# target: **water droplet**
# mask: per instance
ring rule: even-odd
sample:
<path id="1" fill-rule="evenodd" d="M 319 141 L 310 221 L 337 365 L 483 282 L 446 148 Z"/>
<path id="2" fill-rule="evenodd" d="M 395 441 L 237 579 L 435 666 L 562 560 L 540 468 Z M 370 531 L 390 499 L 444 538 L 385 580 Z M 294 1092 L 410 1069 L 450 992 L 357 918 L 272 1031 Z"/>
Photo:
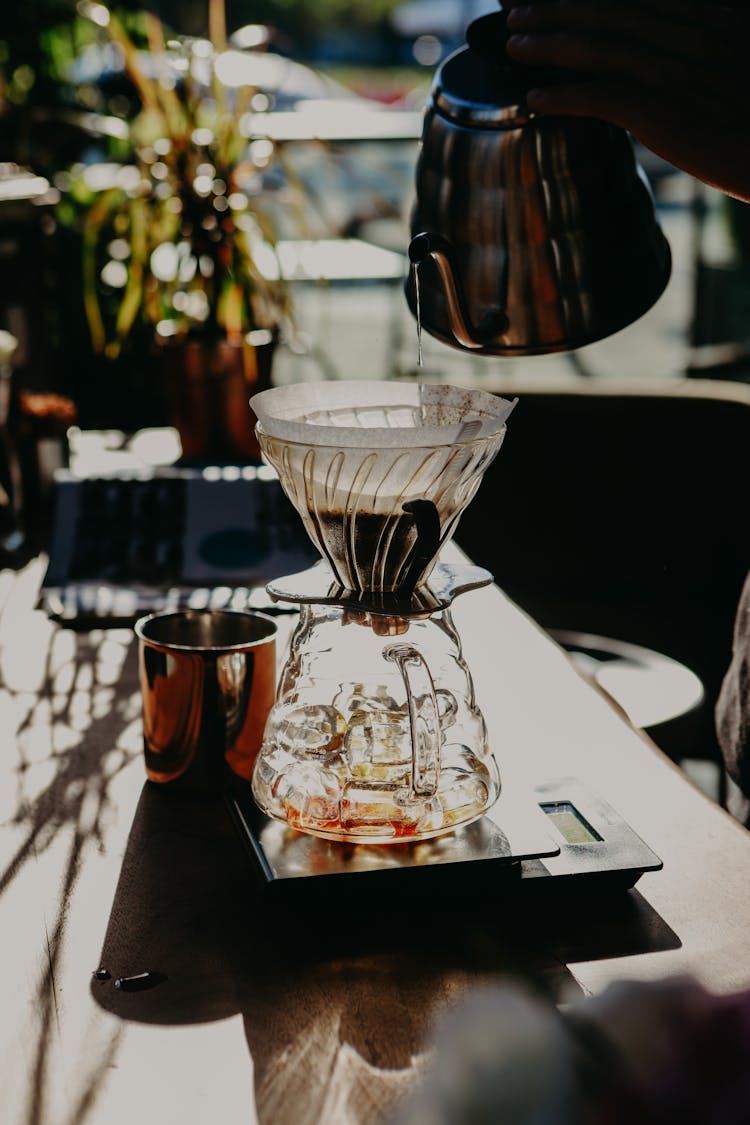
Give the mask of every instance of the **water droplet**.
<path id="1" fill-rule="evenodd" d="M 123 977 L 115 979 L 115 988 L 122 991 L 132 992 L 141 991 L 155 987 L 167 979 L 166 975 L 161 973 L 149 971 L 127 977 Z"/>
<path id="2" fill-rule="evenodd" d="M 423 369 L 422 330 L 420 289 L 419 278 L 419 262 L 413 262 L 412 267 L 414 280 L 416 303 L 416 316 L 417 330 L 418 352 L 418 368 Z"/>

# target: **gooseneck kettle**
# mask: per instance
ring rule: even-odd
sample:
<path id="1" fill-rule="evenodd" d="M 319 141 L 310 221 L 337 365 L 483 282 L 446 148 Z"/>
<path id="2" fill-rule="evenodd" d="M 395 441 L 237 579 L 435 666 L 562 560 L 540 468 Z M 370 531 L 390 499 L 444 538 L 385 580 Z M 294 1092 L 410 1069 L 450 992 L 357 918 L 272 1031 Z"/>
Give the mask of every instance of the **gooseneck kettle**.
<path id="1" fill-rule="evenodd" d="M 467 42 L 437 68 L 426 112 L 416 172 L 416 196 L 411 216 L 410 271 L 406 281 L 406 300 L 426 331 L 451 346 L 485 354 L 511 356 L 574 349 L 615 333 L 643 315 L 663 293 L 671 272 L 670 248 L 658 224 L 651 189 L 637 161 L 631 139 L 623 129 L 589 118 L 535 116 L 526 109 L 525 94 L 533 85 L 566 79 L 560 75 L 542 74 L 507 58 L 505 16 L 502 11 L 478 18 L 467 29 Z"/>

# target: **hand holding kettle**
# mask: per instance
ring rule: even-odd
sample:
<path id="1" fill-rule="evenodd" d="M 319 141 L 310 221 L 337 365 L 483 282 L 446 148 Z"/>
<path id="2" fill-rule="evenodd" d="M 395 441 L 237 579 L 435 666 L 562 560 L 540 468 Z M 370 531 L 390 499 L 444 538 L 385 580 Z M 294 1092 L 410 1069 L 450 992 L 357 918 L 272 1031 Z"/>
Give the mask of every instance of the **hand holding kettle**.
<path id="1" fill-rule="evenodd" d="M 422 328 L 447 344 L 487 355 L 530 355 L 578 348 L 619 331 L 643 315 L 663 293 L 670 275 L 671 253 L 656 218 L 652 192 L 635 158 L 631 138 L 623 127 L 590 117 L 542 116 L 529 111 L 529 92 L 569 82 L 577 90 L 579 76 L 549 61 L 537 67 L 509 58 L 507 20 L 520 15 L 498 11 L 478 18 L 467 29 L 467 44 L 444 60 L 436 72 L 426 110 L 417 168 L 409 256 L 413 268 L 406 282 L 406 299 Z M 540 7 L 559 7 L 547 0 Z"/>
<path id="2" fill-rule="evenodd" d="M 527 93 L 527 106 L 537 114 L 594 117 L 624 128 L 655 153 L 703 181 L 750 203 L 750 150 L 745 142 L 750 101 L 747 80 L 747 51 L 750 40 L 750 21 L 744 5 L 710 0 L 652 0 L 646 5 L 617 0 L 503 0 L 508 33 L 507 55 L 516 62 L 539 69 L 553 65 L 559 73 L 572 71 L 587 77 L 561 82 L 557 79 L 536 85 Z"/>

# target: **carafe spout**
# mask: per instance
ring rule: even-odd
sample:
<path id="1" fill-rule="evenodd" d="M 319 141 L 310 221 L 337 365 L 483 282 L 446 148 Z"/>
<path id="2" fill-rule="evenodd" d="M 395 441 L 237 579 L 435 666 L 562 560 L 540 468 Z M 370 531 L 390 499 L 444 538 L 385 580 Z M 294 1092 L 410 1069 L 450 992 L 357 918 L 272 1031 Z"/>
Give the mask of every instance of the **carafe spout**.
<path id="1" fill-rule="evenodd" d="M 454 252 L 450 242 L 443 236 L 434 232 L 422 232 L 412 237 L 408 250 L 410 262 L 417 268 L 429 257 L 436 263 L 445 293 L 451 332 L 459 344 L 468 349 L 481 349 L 507 330 L 508 320 L 504 310 L 497 308 L 488 309 L 477 326 L 472 325 L 467 308 L 462 286 L 456 269 Z"/>

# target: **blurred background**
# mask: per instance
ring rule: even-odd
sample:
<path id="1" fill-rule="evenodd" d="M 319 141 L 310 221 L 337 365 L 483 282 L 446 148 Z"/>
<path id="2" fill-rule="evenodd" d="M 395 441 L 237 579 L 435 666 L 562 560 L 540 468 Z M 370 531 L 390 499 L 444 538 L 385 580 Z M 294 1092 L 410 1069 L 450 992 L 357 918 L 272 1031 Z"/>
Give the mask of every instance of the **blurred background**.
<path id="1" fill-rule="evenodd" d="M 274 381 L 339 377 L 415 377 L 417 358 L 416 331 L 402 296 L 404 257 L 422 110 L 436 64 L 461 44 L 469 21 L 496 6 L 493 0 L 290 0 L 164 1 L 147 7 L 131 1 L 111 10 L 89 0 L 32 0 L 5 8 L 0 31 L 0 325 L 19 341 L 12 361 L 16 387 L 70 396 L 80 426 L 134 429 L 166 422 L 164 393 L 153 371 L 153 324 L 174 336 L 185 328 L 169 322 L 175 310 L 145 311 L 160 280 L 175 299 L 174 272 L 183 269 L 178 303 L 192 301 L 191 330 L 206 323 L 206 304 L 185 279 L 191 267 L 137 232 L 179 213 L 175 129 L 189 145 L 201 141 L 200 99 L 193 91 L 190 128 L 170 120 L 170 106 L 147 83 L 179 90 L 188 81 L 200 84 L 207 117 L 228 106 L 235 144 L 223 170 L 207 155 L 206 205 L 220 221 L 243 195 L 262 211 L 266 236 L 289 241 L 327 240 L 313 262 L 286 248 L 294 327 L 283 331 L 274 358 Z M 640 152 L 674 256 L 674 272 L 666 294 L 643 320 L 611 339 L 567 355 L 515 360 L 467 356 L 425 340 L 423 377 L 503 385 L 536 372 L 553 380 L 703 376 L 747 380 L 750 277 L 746 212 L 648 153 Z M 180 246 L 178 227 L 162 226 L 161 243 Z M 249 193 L 223 181 L 244 176 Z M 152 148 L 155 141 L 171 147 L 169 160 Z M 168 50 L 170 73 L 158 73 Z M 114 316 L 112 334 L 100 322 Z"/>

